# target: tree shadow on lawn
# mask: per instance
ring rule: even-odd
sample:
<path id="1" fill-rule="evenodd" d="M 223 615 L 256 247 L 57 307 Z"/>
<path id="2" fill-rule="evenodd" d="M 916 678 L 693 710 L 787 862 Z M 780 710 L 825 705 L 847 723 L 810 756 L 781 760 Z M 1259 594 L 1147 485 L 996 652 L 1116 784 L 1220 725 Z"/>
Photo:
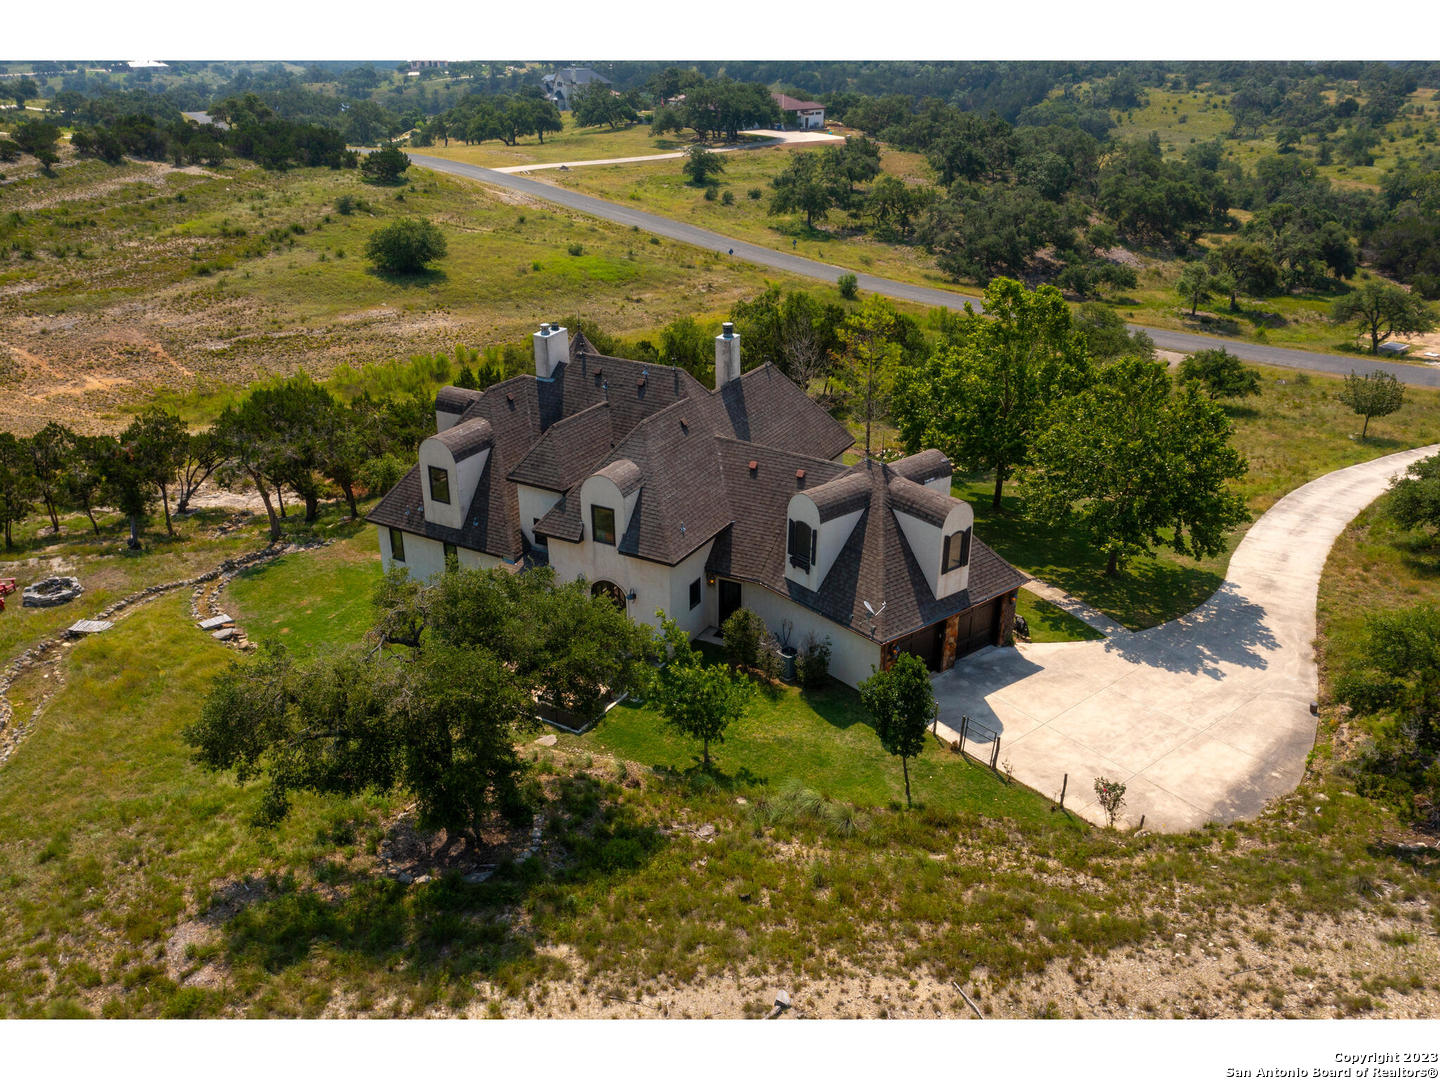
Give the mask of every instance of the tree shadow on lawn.
<path id="1" fill-rule="evenodd" d="M 405 288 L 427 288 L 440 285 L 448 280 L 448 274 L 442 269 L 431 267 L 418 272 L 403 273 L 384 270 L 377 267 L 370 267 L 365 271 L 368 275 L 393 286 Z"/>
<path id="2" fill-rule="evenodd" d="M 528 860 L 503 862 L 488 880 L 468 884 L 459 872 L 447 872 L 428 882 L 406 885 L 375 870 L 332 866 L 324 885 L 302 885 L 287 875 L 224 921 L 221 934 L 231 965 L 278 973 L 304 963 L 318 947 L 367 961 L 376 973 L 398 972 L 421 979 L 439 975 L 447 980 L 481 977 L 504 983 L 544 976 L 561 963 L 536 952 L 544 933 L 516 933 L 515 922 L 544 923 L 543 916 L 565 911 L 570 889 L 619 880 L 643 868 L 668 842 L 656 826 L 641 822 L 627 805 L 607 799 L 603 784 L 584 774 L 560 779 L 558 795 L 543 806 L 548 821 L 540 850 Z M 529 910 L 534 919 L 516 919 L 519 910 Z"/>

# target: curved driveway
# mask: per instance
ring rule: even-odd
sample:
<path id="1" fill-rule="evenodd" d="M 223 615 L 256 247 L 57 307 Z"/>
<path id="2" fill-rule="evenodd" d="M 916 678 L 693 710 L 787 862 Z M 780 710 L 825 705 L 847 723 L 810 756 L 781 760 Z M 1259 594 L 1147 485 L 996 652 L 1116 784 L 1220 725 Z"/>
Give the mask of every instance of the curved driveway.
<path id="1" fill-rule="evenodd" d="M 980 299 L 954 291 L 902 282 L 839 267 L 730 237 L 655 214 L 518 175 L 412 152 L 408 157 L 418 165 L 541 198 L 590 215 L 723 254 L 804 277 L 834 282 L 843 274 L 855 273 L 860 289 L 928 306 L 959 307 L 968 302 L 980 311 Z M 1440 387 L 1440 368 L 1291 349 L 1134 325 L 1149 334 L 1159 348 L 1183 352 L 1222 346 L 1243 359 L 1271 365 L 1340 374 L 1356 370 L 1387 370 L 1406 384 Z"/>
<path id="2" fill-rule="evenodd" d="M 1067 807 L 1098 823 L 1103 819 L 1094 799 L 1093 780 L 1102 775 L 1128 784 L 1122 823 L 1171 832 L 1258 815 L 1268 800 L 1291 792 L 1303 778 L 1317 723 L 1308 710 L 1319 689 L 1313 651 L 1318 585 L 1331 545 L 1348 523 L 1412 462 L 1440 450 L 1434 444 L 1337 470 L 1290 492 L 1258 520 L 1236 548 L 1223 585 L 1207 602 L 1182 618 L 1145 631 L 1094 642 L 1036 644 L 983 650 L 933 680 L 944 726 L 958 730 L 964 714 L 1001 733 L 1000 762 L 1009 761 L 1018 780 L 1054 798 L 1068 772 Z M 971 745 L 971 752 L 989 754 L 987 745 Z"/>

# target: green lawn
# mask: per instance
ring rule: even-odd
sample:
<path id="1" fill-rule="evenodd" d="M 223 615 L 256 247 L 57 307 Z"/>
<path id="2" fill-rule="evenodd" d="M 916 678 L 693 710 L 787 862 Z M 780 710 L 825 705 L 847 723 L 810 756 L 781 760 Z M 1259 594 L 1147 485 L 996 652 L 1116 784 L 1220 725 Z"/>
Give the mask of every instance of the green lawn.
<path id="1" fill-rule="evenodd" d="M 1262 395 L 1229 408 L 1235 427 L 1235 443 L 1248 460 L 1251 468 L 1236 486 L 1257 518 L 1284 494 L 1327 472 L 1407 448 L 1440 442 L 1440 391 L 1407 387 L 1406 403 L 1398 413 L 1373 423 L 1367 440 L 1358 439 L 1359 419 L 1335 399 L 1339 378 L 1262 367 Z M 1156 556 L 1133 559 L 1115 578 L 1105 576 L 1103 560 L 1085 539 L 1059 525 L 1034 522 L 1023 515 L 1024 482 L 1008 483 L 1000 511 L 992 509 L 993 478 L 986 476 L 957 477 L 952 490 L 975 508 L 977 534 L 1014 565 L 1083 599 L 1131 629 L 1143 629 L 1182 615 L 1209 597 L 1222 582 L 1231 551 L 1244 534 L 1244 527 L 1231 534 L 1226 551 L 1215 557 L 1198 561 L 1162 549 Z"/>
<path id="2" fill-rule="evenodd" d="M 710 749 L 718 773 L 732 778 L 741 789 L 777 790 L 788 781 L 802 783 L 824 797 L 868 807 L 904 804 L 904 783 L 899 761 L 883 751 L 854 690 L 834 682 L 825 690 L 803 692 L 793 686 L 755 695 L 748 715 L 727 733 L 725 742 Z M 910 764 L 912 795 L 918 803 L 951 812 L 966 812 L 1038 823 L 1051 817 L 1051 802 L 932 739 L 919 759 Z M 642 764 L 686 771 L 700 761 L 699 745 L 669 730 L 654 708 L 623 703 L 610 711 L 597 727 L 582 737 L 564 737 L 567 746 L 605 751 Z"/>
<path id="3" fill-rule="evenodd" d="M 1050 602 L 1022 588 L 1017 599 L 1016 615 L 1025 617 L 1030 629 L 1031 641 L 1037 643 L 1048 642 L 1098 640 L 1106 636 Z"/>

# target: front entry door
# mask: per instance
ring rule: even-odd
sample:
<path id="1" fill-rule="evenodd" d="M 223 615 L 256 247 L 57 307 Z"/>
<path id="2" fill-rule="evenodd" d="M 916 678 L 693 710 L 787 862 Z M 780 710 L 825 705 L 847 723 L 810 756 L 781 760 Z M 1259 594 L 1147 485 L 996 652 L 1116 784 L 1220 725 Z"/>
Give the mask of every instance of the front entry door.
<path id="1" fill-rule="evenodd" d="M 726 620 L 741 607 L 741 587 L 739 582 L 722 579 L 719 582 L 719 623 L 722 627 Z"/>

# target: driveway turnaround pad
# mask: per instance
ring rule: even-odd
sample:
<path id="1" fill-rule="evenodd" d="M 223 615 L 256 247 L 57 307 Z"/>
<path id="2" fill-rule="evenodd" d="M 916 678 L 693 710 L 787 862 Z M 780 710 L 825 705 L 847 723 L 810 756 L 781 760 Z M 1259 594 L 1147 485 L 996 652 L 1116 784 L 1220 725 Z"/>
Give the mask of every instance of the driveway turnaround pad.
<path id="1" fill-rule="evenodd" d="M 1313 648 L 1319 580 L 1331 547 L 1346 525 L 1414 461 L 1440 451 L 1437 445 L 1391 455 L 1332 472 L 1289 493 L 1259 519 L 1239 543 L 1221 588 L 1194 612 L 1152 629 L 1093 642 L 1051 643 L 987 649 L 966 658 L 934 680 L 942 734 L 957 739 L 962 714 L 1000 734 L 999 767 L 1008 762 L 1016 779 L 1055 799 L 1068 773 L 1065 807 L 1098 824 L 1105 820 L 1094 796 L 1093 781 L 1101 775 L 1127 784 L 1126 801 L 1117 825 L 1169 831 L 1257 816 L 1269 800 L 1293 791 L 1302 778 L 1317 726 L 1309 707 L 1319 691 Z M 970 751 L 989 754 L 971 738 Z"/>

